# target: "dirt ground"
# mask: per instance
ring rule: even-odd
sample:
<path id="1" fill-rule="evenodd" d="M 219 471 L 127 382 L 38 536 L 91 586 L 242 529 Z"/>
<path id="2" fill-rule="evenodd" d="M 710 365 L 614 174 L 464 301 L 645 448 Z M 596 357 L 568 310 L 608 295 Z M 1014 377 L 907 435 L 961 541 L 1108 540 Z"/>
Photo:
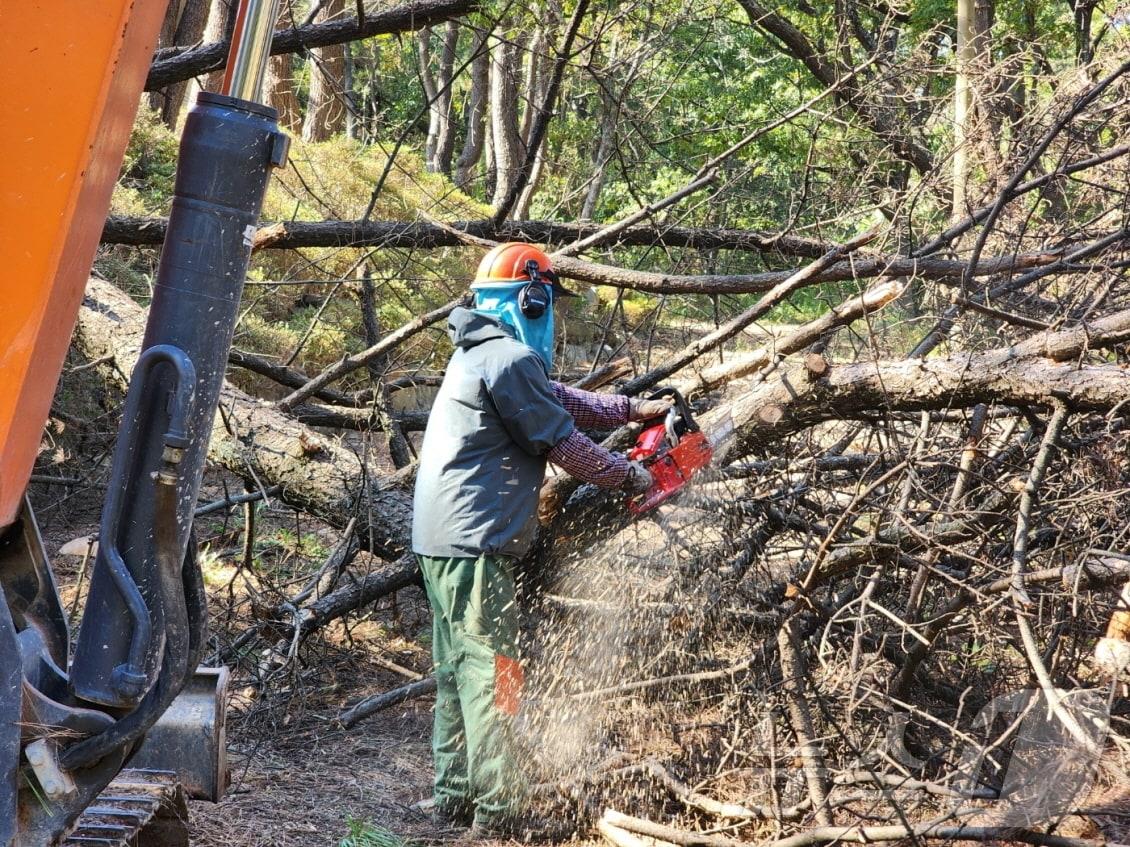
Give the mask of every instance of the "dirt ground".
<path id="1" fill-rule="evenodd" d="M 301 845 L 339 845 L 353 833 L 352 847 L 395 847 L 399 844 L 473 843 L 466 832 L 435 828 L 428 813 L 412 807 L 431 796 L 432 767 L 430 745 L 433 697 L 423 697 L 376 714 L 349 730 L 336 721 L 342 709 L 367 696 L 387 691 L 411 681 L 411 677 L 386 668 L 390 663 L 424 675 L 430 672 L 430 615 L 422 589 L 409 588 L 307 642 L 298 664 L 265 681 L 253 655 L 234 665 L 228 712 L 228 744 L 231 786 L 222 802 L 190 801 L 190 830 L 193 847 L 297 847 Z M 60 486 L 39 484 L 34 492 L 41 526 L 66 609 L 76 608 L 73 625 L 78 626 L 86 580 L 80 585 L 81 556 L 59 553 L 65 545 L 85 549 L 84 539 L 95 536 L 103 488 L 97 485 L 63 491 Z M 232 641 L 248 623 L 246 584 L 233 576 L 242 521 L 238 509 L 197 523 L 217 645 Z M 303 565 L 315 568 L 337 536 L 333 530 L 306 520 L 293 530 L 293 511 L 279 507 L 260 510 L 257 531 L 264 570 L 291 571 L 292 581 L 301 578 Z M 200 502 L 224 496 L 223 479 L 209 471 Z M 279 551 L 279 538 L 289 544 L 298 533 L 309 547 L 304 551 Z M 376 564 L 362 553 L 355 566 L 359 572 Z"/>
<path id="2" fill-rule="evenodd" d="M 430 698 L 380 714 L 350 731 L 332 727 L 332 711 L 308 713 L 305 718 L 260 739 L 253 732 L 234 732 L 230 746 L 233 783 L 227 797 L 219 804 L 193 802 L 190 809 L 193 843 L 202 847 L 274 847 L 284 845 L 336 845 L 350 832 L 350 821 L 363 822 L 409 840 L 434 843 L 456 839 L 456 833 L 436 831 L 427 815 L 410 807 L 430 795 L 431 767 L 429 746 L 431 705 Z"/>

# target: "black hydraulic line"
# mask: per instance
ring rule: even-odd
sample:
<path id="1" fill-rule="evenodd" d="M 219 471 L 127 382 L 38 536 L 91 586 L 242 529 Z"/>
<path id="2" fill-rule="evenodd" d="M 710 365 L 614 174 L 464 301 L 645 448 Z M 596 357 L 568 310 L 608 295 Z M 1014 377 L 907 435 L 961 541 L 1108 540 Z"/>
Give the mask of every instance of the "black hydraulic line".
<path id="1" fill-rule="evenodd" d="M 185 598 L 184 561 L 181 557 L 177 526 L 178 521 L 176 488 L 178 475 L 175 461 L 167 461 L 158 475 L 156 488 L 155 523 L 158 581 L 160 588 L 160 606 L 163 613 L 165 645 L 161 670 L 155 683 L 136 709 L 99 734 L 83 740 L 66 749 L 60 757 L 60 764 L 65 768 L 73 770 L 94 764 L 109 753 L 130 747 L 159 719 L 181 690 L 195 665 L 191 664 L 194 637 Z"/>
<path id="2" fill-rule="evenodd" d="M 118 542 L 123 503 L 123 487 L 111 485 L 108 490 L 100 528 L 100 552 L 117 591 L 125 605 L 133 625 L 127 660 L 113 669 L 111 684 L 128 696 L 141 696 L 146 682 L 145 663 L 153 648 L 153 625 L 151 611 L 118 548 Z M 122 477 L 134 453 L 137 428 L 135 424 L 155 366 L 160 363 L 168 364 L 175 370 L 175 388 L 170 400 L 168 425 L 163 437 L 164 447 L 181 452 L 187 445 L 187 421 L 192 408 L 196 377 L 192 363 L 183 351 L 170 345 L 157 345 L 148 349 L 139 359 L 132 375 L 123 412 L 124 425 L 114 452 L 114 473 Z"/>

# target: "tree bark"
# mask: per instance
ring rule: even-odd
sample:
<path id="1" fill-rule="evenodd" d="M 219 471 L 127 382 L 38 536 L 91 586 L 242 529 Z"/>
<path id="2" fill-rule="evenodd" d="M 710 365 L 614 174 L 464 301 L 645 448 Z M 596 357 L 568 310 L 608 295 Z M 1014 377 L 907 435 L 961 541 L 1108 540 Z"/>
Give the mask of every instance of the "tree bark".
<path id="1" fill-rule="evenodd" d="M 162 47 L 197 43 L 203 35 L 209 15 L 209 0 L 183 0 L 183 2 L 170 4 L 162 30 L 159 43 Z M 171 128 L 175 128 L 188 90 L 188 82 L 176 82 L 159 92 L 150 92 L 150 102 L 152 107 L 160 111 L 163 122 Z"/>
<path id="2" fill-rule="evenodd" d="M 300 134 L 302 127 L 302 118 L 294 77 L 294 62 L 292 54 L 279 54 L 269 59 L 264 85 L 264 91 L 269 105 L 277 110 L 279 115 L 278 121 L 281 128 L 292 134 Z M 283 0 L 280 7 L 279 17 L 276 29 L 283 29 L 293 24 L 294 13 L 293 0 Z"/>
<path id="3" fill-rule="evenodd" d="M 436 128 L 433 159 L 430 164 L 430 171 L 450 175 L 454 148 L 454 135 L 452 123 L 452 87 L 455 59 L 459 35 L 459 24 L 454 21 L 448 21 L 445 27 L 436 82 L 438 96 L 433 110 L 436 122 Z"/>
<path id="4" fill-rule="evenodd" d="M 517 177 L 523 158 L 518 121 L 518 46 L 507 33 L 492 38 L 490 70 L 490 103 L 491 125 L 495 170 L 495 184 L 493 190 L 493 204 L 497 206 L 507 197 Z"/>
<path id="5" fill-rule="evenodd" d="M 358 537 L 364 547 L 386 558 L 400 557 L 407 548 L 411 519 L 411 472 L 378 476 L 362 463 L 355 453 L 226 383 L 221 395 L 208 458 L 256 485 L 280 485 L 282 500 L 342 529 L 355 513 L 364 523 L 358 527 Z M 136 361 L 144 329 L 145 310 L 108 282 L 91 278 L 78 320 L 76 342 L 81 350 L 93 360 L 104 361 L 99 371 L 122 388 Z"/>
<path id="6" fill-rule="evenodd" d="M 343 85 L 345 57 L 344 43 L 337 43 L 312 50 L 309 68 L 310 85 L 309 96 L 302 134 L 303 140 L 310 142 L 325 141 L 344 130 L 346 105 Z M 345 11 L 345 0 L 327 0 L 319 16 L 319 23 L 328 23 L 339 19 Z"/>
<path id="7" fill-rule="evenodd" d="M 432 172 L 435 153 L 439 119 L 437 113 L 438 103 L 435 76 L 432 70 L 431 43 L 433 32 L 432 27 L 427 27 L 417 32 L 417 56 L 419 76 L 425 99 L 429 104 L 429 124 L 425 142 L 424 158 L 427 169 Z"/>
<path id="8" fill-rule="evenodd" d="M 255 249 L 289 249 L 314 246 L 333 247 L 367 246 L 424 248 L 464 246 L 460 232 L 476 238 L 501 241 L 525 240 L 537 243 L 569 243 L 601 231 L 602 226 L 589 223 L 563 223 L 552 221 L 504 221 L 496 224 L 488 220 L 452 222 L 443 227 L 427 222 L 324 221 L 320 222 L 292 221 L 262 224 L 256 236 Z M 641 224 L 622 229 L 610 245 L 687 247 L 708 250 L 726 249 L 813 258 L 823 255 L 833 245 L 814 239 L 753 230 L 736 230 Z M 163 243 L 167 222 L 165 218 L 109 217 L 103 231 L 102 243 L 138 246 L 158 246 Z"/>
<path id="9" fill-rule="evenodd" d="M 975 55 L 974 38 L 974 0 L 957 0 L 956 8 L 955 53 L 956 62 L 954 92 L 953 143 L 952 218 L 963 217 L 966 206 L 966 186 L 968 171 L 970 126 L 972 119 L 972 84 L 971 80 Z"/>
<path id="10" fill-rule="evenodd" d="M 463 146 L 456 162 L 454 180 L 457 187 L 466 192 L 471 187 L 475 168 L 482 157 L 484 146 L 485 116 L 488 97 L 490 59 L 487 43 L 488 32 L 482 31 L 477 34 L 473 47 L 473 57 L 470 70 L 471 76 L 471 86 L 464 112 L 465 133 Z"/>
<path id="11" fill-rule="evenodd" d="M 703 430 L 721 439 L 724 432 L 737 435 L 723 452 L 741 455 L 756 446 L 763 446 L 824 421 L 853 418 L 880 409 L 889 412 L 971 407 L 983 402 L 1027 406 L 1047 406 L 1059 398 L 1077 411 L 1106 412 L 1130 399 L 1130 380 L 1124 367 L 1116 365 L 1076 365 L 1069 354 L 1081 348 L 1068 339 L 1077 339 L 1095 349 L 1105 345 L 1101 340 L 1082 341 L 1083 330 L 1040 336 L 1028 344 L 981 353 L 924 360 L 885 361 L 832 366 L 824 378 L 811 382 L 799 368 L 786 368 L 724 408 L 710 411 L 699 420 Z M 1121 343 L 1130 333 L 1130 311 L 1109 318 L 1111 343 Z M 776 405 L 783 411 L 778 421 L 766 422 L 758 414 L 767 405 Z M 1066 359 L 1061 362 L 1047 356 L 1049 351 Z"/>
<path id="12" fill-rule="evenodd" d="M 607 81 L 601 92 L 602 113 L 601 118 L 599 140 L 593 154 L 592 163 L 593 170 L 591 174 L 580 214 L 580 220 L 587 221 L 593 218 L 603 185 L 606 167 L 615 150 L 616 132 L 620 112 L 619 101 L 608 88 Z"/>
<path id="13" fill-rule="evenodd" d="M 210 0 L 205 27 L 202 37 L 205 46 L 218 44 L 221 48 L 225 47 L 230 37 L 235 4 L 234 0 Z M 194 73 L 170 77 L 163 83 L 152 79 L 153 68 L 159 63 L 155 62 L 150 72 L 151 77 L 146 84 L 146 89 L 151 91 L 179 81 L 188 80 L 188 98 L 190 107 L 199 92 L 204 91 L 217 92 L 223 79 L 222 64 L 216 69 L 203 68 Z M 212 70 L 207 73 L 200 80 L 200 71 Z M 201 47 L 182 54 L 186 56 Z M 178 56 L 167 61 L 177 61 Z M 162 55 L 163 51 L 158 50 L 158 56 Z M 179 52 L 181 48 L 172 48 Z"/>
<path id="14" fill-rule="evenodd" d="M 374 35 L 408 32 L 470 13 L 478 9 L 479 0 L 410 0 L 402 4 L 376 13 L 367 14 L 363 20 L 351 17 L 324 23 L 295 27 L 275 32 L 270 52 L 275 55 L 365 39 Z M 173 82 L 189 79 L 202 73 L 220 71 L 225 67 L 228 50 L 226 37 L 214 38 L 211 17 L 203 46 L 185 51 L 160 52 L 150 69 L 145 88 L 151 90 L 161 88 Z M 226 11 L 228 0 L 214 0 L 213 12 L 218 5 Z M 221 74 L 210 78 L 205 90 L 214 90 L 212 80 L 222 78 Z"/>

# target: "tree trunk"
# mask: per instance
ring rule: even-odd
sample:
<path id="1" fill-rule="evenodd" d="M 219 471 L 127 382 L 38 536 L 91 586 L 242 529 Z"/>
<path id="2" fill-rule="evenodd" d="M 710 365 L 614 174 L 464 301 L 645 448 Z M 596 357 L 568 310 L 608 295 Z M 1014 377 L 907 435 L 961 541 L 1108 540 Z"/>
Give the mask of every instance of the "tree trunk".
<path id="1" fill-rule="evenodd" d="M 495 183 L 493 189 L 493 204 L 498 205 L 505 199 L 516 179 L 523 159 L 518 119 L 518 46 L 508 34 L 494 38 L 491 53 L 490 82 L 492 145 L 495 169 Z"/>
<path id="2" fill-rule="evenodd" d="M 161 47 L 189 47 L 202 39 L 209 14 L 209 0 L 183 0 L 183 2 L 170 4 L 162 30 L 159 43 Z M 160 111 L 163 122 L 171 128 L 175 128 L 188 91 L 188 82 L 176 82 L 159 91 L 150 93 L 150 105 Z"/>
<path id="3" fill-rule="evenodd" d="M 343 86 L 345 49 L 344 44 L 336 44 L 312 50 L 310 64 L 310 92 L 302 135 L 304 141 L 313 142 L 324 141 L 345 129 L 345 100 Z M 317 18 L 321 22 L 331 21 L 341 17 L 345 10 L 345 0 L 328 0 Z"/>
<path id="4" fill-rule="evenodd" d="M 531 203 L 544 173 L 546 144 L 543 143 L 536 153 L 530 176 L 512 212 L 512 217 L 519 220 L 529 217 Z"/>
<path id="5" fill-rule="evenodd" d="M 429 124 L 425 142 L 424 157 L 427 169 L 431 172 L 436 148 L 436 141 L 438 133 L 437 100 L 436 82 L 431 66 L 431 41 L 433 32 L 431 27 L 427 27 L 417 32 L 417 54 L 420 79 L 426 102 L 430 104 L 429 109 Z"/>
<path id="6" fill-rule="evenodd" d="M 485 115 L 488 96 L 490 59 L 486 43 L 488 33 L 480 32 L 476 36 L 473 48 L 473 58 L 471 66 L 471 87 L 464 113 L 465 133 L 463 146 L 456 163 L 454 181 L 461 190 L 466 191 L 471 187 L 474 169 L 482 157 L 484 146 Z"/>
<path id="7" fill-rule="evenodd" d="M 346 43 L 344 47 L 343 76 L 343 85 L 345 101 L 345 133 L 348 138 L 355 139 L 359 137 L 358 111 L 354 85 L 355 75 L 354 48 L 352 43 Z"/>
<path id="8" fill-rule="evenodd" d="M 355 513 L 368 525 L 357 532 L 362 544 L 388 559 L 404 554 L 408 541 L 411 519 L 411 473 L 377 476 L 350 450 L 226 383 L 221 395 L 208 458 L 259 486 L 280 485 L 282 500 L 341 529 Z M 89 282 L 76 331 L 76 344 L 90 358 L 104 363 L 101 370 L 107 380 L 124 389 L 126 384 L 123 374 L 130 374 L 137 359 L 145 322 L 145 310 L 109 282 L 93 279 Z"/>
<path id="9" fill-rule="evenodd" d="M 264 88 L 268 104 L 279 112 L 279 127 L 293 135 L 301 133 L 302 127 L 301 111 L 294 80 L 293 56 L 288 54 L 270 57 L 264 84 Z"/>
<path id="10" fill-rule="evenodd" d="M 434 111 L 437 122 L 434 159 L 431 169 L 435 172 L 450 175 L 454 148 L 454 134 L 452 124 L 452 87 L 455 60 L 459 36 L 459 24 L 455 21 L 448 21 L 445 27 L 438 74 L 436 81 L 438 94 Z"/>
<path id="11" fill-rule="evenodd" d="M 202 39 L 205 44 L 221 42 L 227 39 L 232 27 L 235 4 L 234 0 L 210 0 L 207 17 Z M 190 105 L 195 102 L 196 96 L 201 91 L 218 92 L 225 72 L 221 69 L 191 78 L 188 84 L 188 96 Z"/>
<path id="12" fill-rule="evenodd" d="M 264 93 L 267 99 L 267 103 L 278 111 L 280 128 L 292 134 L 299 134 L 302 128 L 301 111 L 294 79 L 294 58 L 292 54 L 280 54 L 269 59 L 264 84 Z M 295 13 L 292 0 L 282 0 L 276 30 L 292 26 Z"/>
<path id="13" fill-rule="evenodd" d="M 432 27 L 424 28 L 418 35 L 418 54 L 420 78 L 428 105 L 429 123 L 425 146 L 425 162 L 428 172 L 450 174 L 454 141 L 451 116 L 452 97 L 451 87 L 460 25 L 450 20 L 445 27 L 438 67 L 434 73 L 432 66 Z"/>
<path id="14" fill-rule="evenodd" d="M 969 140 L 972 115 L 972 84 L 971 80 L 975 55 L 974 23 L 975 19 L 974 0 L 957 0 L 956 29 L 953 142 L 952 219 L 957 220 L 965 215 L 969 161 Z"/>
<path id="15" fill-rule="evenodd" d="M 1071 4 L 1073 11 L 1075 42 L 1076 64 L 1081 67 L 1090 63 L 1093 58 L 1093 48 L 1091 35 L 1093 14 L 1096 6 L 1095 0 L 1074 0 Z"/>
<path id="16" fill-rule="evenodd" d="M 580 214 L 580 220 L 592 220 L 603 185 L 606 167 L 615 149 L 616 129 L 619 117 L 619 101 L 606 86 L 601 93 L 602 111 L 599 140 L 592 159 L 593 169 Z"/>
<path id="17" fill-rule="evenodd" d="M 175 32 L 180 19 L 183 1 L 174 0 L 168 4 L 158 39 L 157 48 L 169 48 L 177 46 L 175 39 Z M 163 89 L 152 91 L 148 93 L 148 102 L 151 109 L 161 112 L 165 104 L 167 93 L 174 86 L 170 86 Z"/>

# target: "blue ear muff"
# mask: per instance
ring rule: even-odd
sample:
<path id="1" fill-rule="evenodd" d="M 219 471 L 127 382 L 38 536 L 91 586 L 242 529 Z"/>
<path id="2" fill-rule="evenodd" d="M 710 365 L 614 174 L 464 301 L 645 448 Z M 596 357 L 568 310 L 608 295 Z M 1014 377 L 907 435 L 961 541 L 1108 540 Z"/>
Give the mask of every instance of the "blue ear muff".
<path id="1" fill-rule="evenodd" d="M 541 274 L 536 261 L 530 259 L 527 263 L 526 270 L 530 281 L 520 289 L 517 299 L 520 311 L 524 317 L 535 320 L 544 316 L 551 306 L 551 297 L 548 286 L 541 280 Z"/>

